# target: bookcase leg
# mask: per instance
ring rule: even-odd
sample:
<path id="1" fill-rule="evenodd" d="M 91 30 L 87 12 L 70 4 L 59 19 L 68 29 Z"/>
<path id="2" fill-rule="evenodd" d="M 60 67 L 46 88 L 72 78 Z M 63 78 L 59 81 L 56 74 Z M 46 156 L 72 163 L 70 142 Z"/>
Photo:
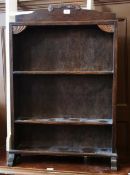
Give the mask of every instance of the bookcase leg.
<path id="1" fill-rule="evenodd" d="M 88 159 L 88 156 L 84 156 L 84 163 L 87 163 Z"/>
<path id="2" fill-rule="evenodd" d="M 14 153 L 7 153 L 7 166 L 8 166 L 12 167 L 14 164 L 15 158 L 16 158 Z"/>
<path id="3" fill-rule="evenodd" d="M 113 171 L 117 171 L 117 157 L 115 156 L 113 157 L 111 157 L 111 170 Z"/>
<path id="4" fill-rule="evenodd" d="M 20 163 L 21 158 L 21 154 L 16 154 L 15 157 L 15 163 L 18 162 L 16 163 Z"/>

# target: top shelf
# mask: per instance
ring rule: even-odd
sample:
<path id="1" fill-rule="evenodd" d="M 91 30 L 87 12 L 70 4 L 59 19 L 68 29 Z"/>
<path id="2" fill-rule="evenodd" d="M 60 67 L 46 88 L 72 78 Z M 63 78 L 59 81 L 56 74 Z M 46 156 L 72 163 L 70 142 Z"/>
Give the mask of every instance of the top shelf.
<path id="1" fill-rule="evenodd" d="M 38 75 L 42 74 L 40 75 L 44 74 L 43 75 L 45 74 L 46 75 L 50 74 L 51 75 L 55 74 L 54 75 L 62 74 L 65 75 L 63 74 L 67 75 L 71 74 L 69 75 L 88 75 L 86 74 L 91 75 L 91 74 L 94 75 L 100 74 L 98 75 L 112 74 L 115 72 L 113 71 L 13 71 L 13 74 L 27 74 L 32 75 L 30 74 L 36 75 L 34 74 Z"/>

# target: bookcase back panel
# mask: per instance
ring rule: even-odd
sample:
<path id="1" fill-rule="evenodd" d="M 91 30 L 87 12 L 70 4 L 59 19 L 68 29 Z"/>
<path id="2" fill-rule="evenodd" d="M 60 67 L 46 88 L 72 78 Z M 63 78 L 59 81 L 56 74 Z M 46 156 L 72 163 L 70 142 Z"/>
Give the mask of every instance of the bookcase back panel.
<path id="1" fill-rule="evenodd" d="M 16 149 L 39 149 L 51 151 L 63 151 L 61 152 L 68 151 L 73 151 L 78 152 L 79 150 L 83 152 L 88 152 L 87 148 L 95 149 L 96 148 L 111 148 L 112 137 L 111 136 L 112 132 L 112 128 L 111 127 L 107 127 L 101 126 L 103 127 L 97 126 L 70 126 L 72 125 L 65 126 L 35 125 L 28 125 L 24 124 L 26 125 L 19 125 L 15 126 L 15 145 Z M 33 132 L 36 131 L 38 132 Z"/>
<path id="2" fill-rule="evenodd" d="M 88 71 L 98 71 L 100 70 L 105 71 L 109 71 L 113 70 L 113 33 L 108 33 L 100 30 L 97 25 L 84 26 L 42 26 L 28 26 L 24 31 L 19 34 L 13 36 L 13 44 L 14 70 L 26 70 L 26 71 L 30 70 L 51 71 L 51 70 L 56 71 Z"/>
<path id="3" fill-rule="evenodd" d="M 65 117 L 82 117 L 95 119 L 98 118 L 110 119 L 112 116 L 112 83 L 113 75 L 72 75 L 43 75 L 45 76 L 39 75 L 15 75 L 14 80 L 14 105 L 15 119 L 22 118 L 36 117 L 40 118 Z"/>

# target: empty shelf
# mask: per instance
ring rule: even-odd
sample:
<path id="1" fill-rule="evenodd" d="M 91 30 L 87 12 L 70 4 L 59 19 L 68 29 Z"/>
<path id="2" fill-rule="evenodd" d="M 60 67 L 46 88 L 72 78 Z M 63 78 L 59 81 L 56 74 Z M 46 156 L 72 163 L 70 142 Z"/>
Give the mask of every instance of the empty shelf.
<path id="1" fill-rule="evenodd" d="M 43 124 L 55 124 L 60 125 L 60 124 L 64 125 L 68 124 L 79 125 L 112 125 L 113 121 L 112 123 L 112 119 L 92 119 L 80 117 L 78 118 L 70 117 L 66 117 L 50 118 L 52 117 L 45 118 L 31 117 L 33 118 L 29 117 L 27 118 L 21 117 L 20 117 L 14 121 L 16 122 L 14 123 L 18 123 L 21 124 L 19 123 L 23 124 L 22 123 Z"/>
<path id="2" fill-rule="evenodd" d="M 81 147 L 77 147 L 61 146 L 51 146 L 47 148 L 42 148 L 24 147 L 19 145 L 18 148 L 15 149 L 9 152 L 19 153 L 28 154 L 33 154 L 50 155 L 69 155 L 82 156 L 80 155 L 86 156 L 84 155 L 93 156 L 104 156 L 108 157 L 113 155 L 117 156 L 116 155 L 115 153 L 112 153 L 112 148 L 93 148 Z"/>
<path id="3" fill-rule="evenodd" d="M 30 74 L 36 75 L 34 74 L 38 75 L 42 74 L 40 75 L 44 74 L 43 75 L 45 74 L 46 75 L 50 74 L 51 75 L 55 74 L 53 75 L 64 74 L 62 75 L 66 74 L 64 75 L 70 75 L 68 74 L 72 75 L 70 74 L 75 75 L 73 74 L 77 75 L 75 74 L 80 75 L 88 75 L 86 74 L 90 75 L 88 74 L 92 75 L 90 74 L 94 75 L 98 75 L 96 74 L 102 75 L 109 74 L 113 74 L 113 71 L 84 71 L 80 70 L 82 71 L 14 71 L 13 74 L 27 74 L 32 75 Z"/>

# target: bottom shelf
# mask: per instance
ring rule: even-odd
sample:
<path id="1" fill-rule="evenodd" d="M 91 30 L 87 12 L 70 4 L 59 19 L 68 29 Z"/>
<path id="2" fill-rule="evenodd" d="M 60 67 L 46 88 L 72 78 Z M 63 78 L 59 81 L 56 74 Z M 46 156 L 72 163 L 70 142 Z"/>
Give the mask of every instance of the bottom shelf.
<path id="1" fill-rule="evenodd" d="M 100 156 L 107 157 L 116 156 L 116 153 L 112 153 L 112 148 L 96 148 L 80 147 L 75 147 L 71 148 L 73 147 L 61 146 L 54 146 L 46 148 L 32 148 L 26 147 L 26 149 L 21 146 L 21 147 L 19 146 L 18 148 L 10 151 L 12 153 L 30 154 L 45 155 L 51 155 L 68 156 L 66 155 L 75 156 Z"/>

